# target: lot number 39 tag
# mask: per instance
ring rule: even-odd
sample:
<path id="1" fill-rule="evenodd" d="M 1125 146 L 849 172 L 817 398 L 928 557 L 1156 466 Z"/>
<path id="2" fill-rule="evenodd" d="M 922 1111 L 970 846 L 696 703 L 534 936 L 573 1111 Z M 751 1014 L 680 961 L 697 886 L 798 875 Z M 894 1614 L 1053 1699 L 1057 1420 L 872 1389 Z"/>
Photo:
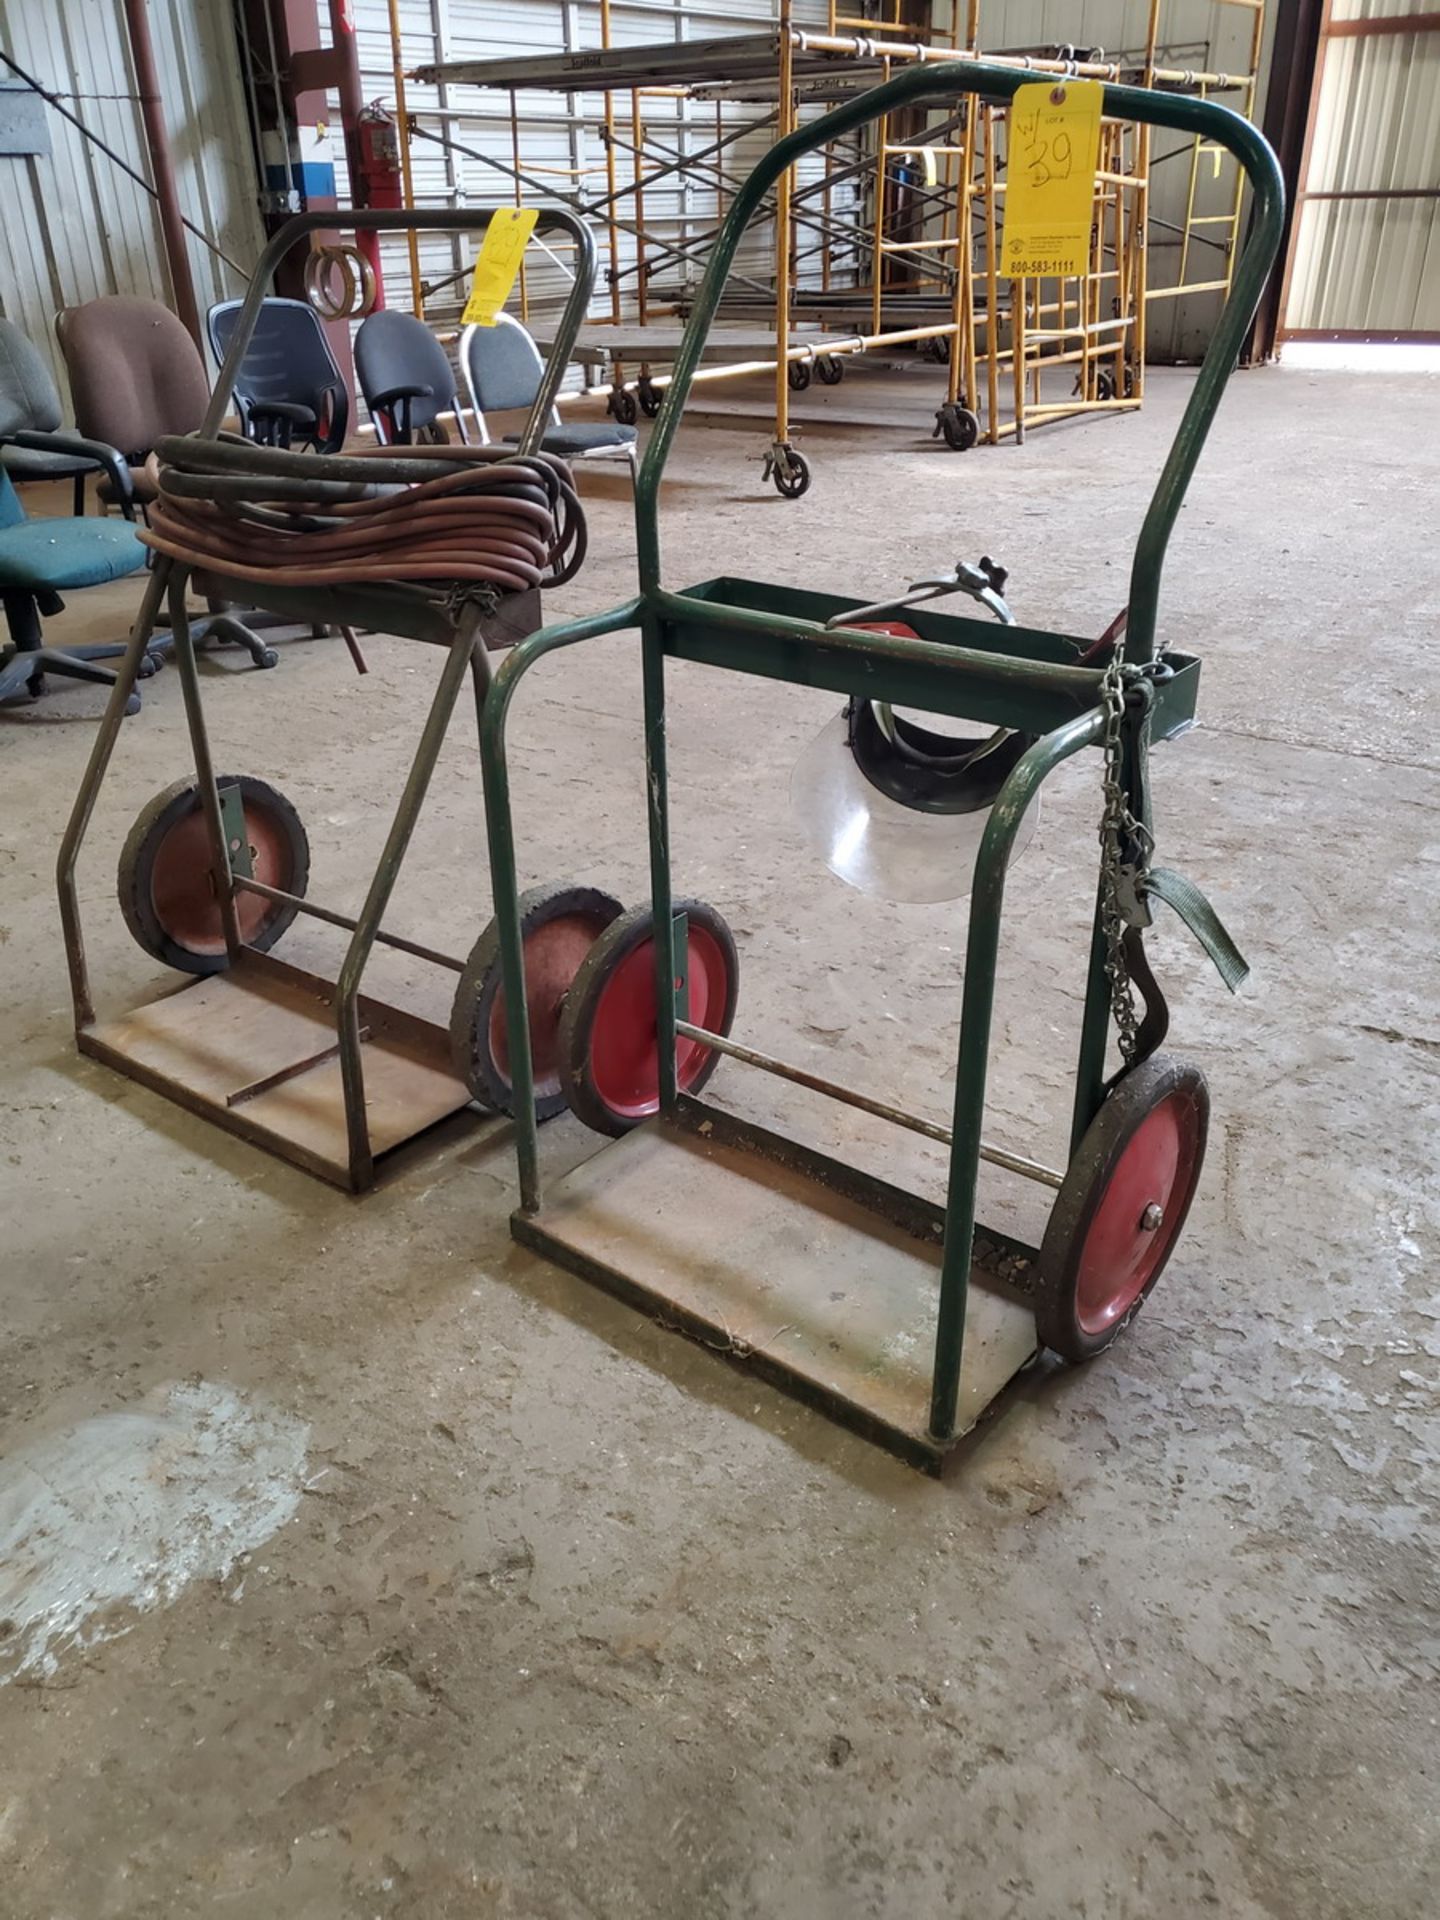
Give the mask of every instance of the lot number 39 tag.
<path id="1" fill-rule="evenodd" d="M 1103 90 L 1100 82 L 1027 83 L 1016 91 L 1011 106 L 1001 274 L 1011 278 L 1038 275 L 1080 274 L 1089 267 Z"/>

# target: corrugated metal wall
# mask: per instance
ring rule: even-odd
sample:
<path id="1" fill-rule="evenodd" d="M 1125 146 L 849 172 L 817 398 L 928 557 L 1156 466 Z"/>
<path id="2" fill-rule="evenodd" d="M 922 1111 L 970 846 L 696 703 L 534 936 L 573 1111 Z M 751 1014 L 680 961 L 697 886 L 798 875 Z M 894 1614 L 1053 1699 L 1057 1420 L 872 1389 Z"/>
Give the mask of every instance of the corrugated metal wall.
<path id="1" fill-rule="evenodd" d="M 58 308 L 112 292 L 170 300 L 163 243 L 153 200 L 57 113 L 45 108 L 52 150 L 49 156 L 0 156 L 0 307 L 49 356 L 64 387 L 52 321 Z M 256 201 L 256 186 L 228 0 L 150 0 L 151 26 L 182 210 L 243 266 L 254 262 L 263 241 Z M 121 0 L 0 0 L 0 40 L 17 61 L 148 179 L 146 151 Z M 244 283 L 192 235 L 189 257 L 200 307 L 241 290 Z"/>
<path id="2" fill-rule="evenodd" d="M 1321 69 L 1283 329 L 1285 333 L 1411 334 L 1440 332 L 1440 30 L 1336 35 L 1335 22 L 1399 18 L 1419 10 L 1411 0 L 1336 0 L 1321 46 Z"/>

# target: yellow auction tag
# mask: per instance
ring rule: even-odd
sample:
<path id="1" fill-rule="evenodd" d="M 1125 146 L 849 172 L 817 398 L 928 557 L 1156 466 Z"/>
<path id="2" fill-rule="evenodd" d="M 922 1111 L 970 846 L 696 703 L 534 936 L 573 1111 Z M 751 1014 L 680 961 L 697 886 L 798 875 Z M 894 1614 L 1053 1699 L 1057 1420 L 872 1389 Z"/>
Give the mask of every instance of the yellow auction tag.
<path id="1" fill-rule="evenodd" d="M 1030 82 L 1016 90 L 1011 106 L 1001 272 L 1006 277 L 1084 273 L 1089 267 L 1103 90 L 1099 81 Z"/>
<path id="2" fill-rule="evenodd" d="M 490 327 L 495 325 L 514 285 L 526 245 L 537 221 L 538 211 L 532 208 L 502 208 L 492 213 L 474 268 L 471 288 L 462 315 L 462 324 Z"/>

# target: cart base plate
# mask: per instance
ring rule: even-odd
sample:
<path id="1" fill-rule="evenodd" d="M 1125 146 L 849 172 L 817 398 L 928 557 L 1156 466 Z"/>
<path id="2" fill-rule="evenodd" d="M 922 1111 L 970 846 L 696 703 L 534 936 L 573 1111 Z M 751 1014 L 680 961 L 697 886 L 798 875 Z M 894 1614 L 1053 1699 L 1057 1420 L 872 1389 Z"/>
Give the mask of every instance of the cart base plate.
<path id="1" fill-rule="evenodd" d="M 811 1172 L 674 1120 L 656 1119 L 625 1135 L 550 1186 L 542 1212 L 511 1216 L 515 1239 L 695 1339 L 924 1470 L 937 1474 L 953 1442 L 936 1442 L 927 1429 L 939 1285 L 940 1249 L 869 1210 Z M 988 1275 L 976 1268 L 969 1295 L 956 1439 L 972 1428 L 1002 1389 L 1037 1351 L 1034 1317 L 1026 1305 L 993 1289 Z"/>
<path id="2" fill-rule="evenodd" d="M 79 1049 L 204 1117 L 345 1190 L 361 1191 L 372 1179 L 350 1165 L 331 981 L 247 948 L 232 967 L 78 1034 Z M 469 1105 L 472 1095 L 452 1071 L 446 1030 L 362 995 L 359 1004 L 366 1107 L 373 1161 Z"/>

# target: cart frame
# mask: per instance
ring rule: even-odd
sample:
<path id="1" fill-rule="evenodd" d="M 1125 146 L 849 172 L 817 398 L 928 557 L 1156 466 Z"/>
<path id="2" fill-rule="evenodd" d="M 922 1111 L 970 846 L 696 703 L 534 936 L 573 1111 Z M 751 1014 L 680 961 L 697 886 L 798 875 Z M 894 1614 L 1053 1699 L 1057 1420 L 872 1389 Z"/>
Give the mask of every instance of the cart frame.
<path id="1" fill-rule="evenodd" d="M 229 1130 L 354 1193 L 373 1185 L 376 1158 L 471 1103 L 471 1092 L 449 1068 L 449 1038 L 442 1028 L 361 995 L 365 967 L 377 942 L 459 974 L 465 962 L 384 928 L 383 919 L 465 680 L 473 682 L 478 724 L 494 673 L 489 648 L 519 638 L 538 619 L 539 591 L 500 599 L 492 613 L 487 596 L 466 594 L 452 605 L 397 584 L 312 588 L 244 583 L 244 600 L 296 619 L 369 629 L 435 645 L 445 654 L 436 689 L 380 856 L 359 912 L 351 916 L 263 885 L 227 850 L 226 801 L 214 770 L 185 592 L 190 569 L 158 554 L 66 827 L 57 862 L 57 885 L 78 1048 Z M 97 1023 L 84 943 L 76 876 L 78 859 L 149 639 L 167 599 L 189 734 L 227 947 L 228 967 L 121 1019 Z M 241 942 L 235 896 L 245 890 L 285 901 L 300 913 L 350 931 L 351 937 L 335 983 Z M 516 451 L 529 454 L 541 443 L 573 343 L 592 296 L 596 261 L 593 234 L 578 216 L 564 207 L 542 208 L 539 227 L 561 229 L 574 243 L 576 269 L 554 345 Z M 269 241 L 256 267 L 200 432 L 210 438 L 220 429 L 263 300 L 284 257 L 311 234 L 335 226 L 334 214 L 312 213 L 290 219 Z M 483 232 L 496 209 L 354 210 L 343 217 L 356 231 Z M 380 1145 L 366 1099 L 365 1047 L 386 1054 L 386 1124 Z M 206 1038 L 229 1029 L 237 1061 L 254 1050 L 253 1074 L 233 1070 L 222 1085 L 207 1052 Z M 339 1085 L 287 1103 L 276 1096 L 306 1074 L 330 1074 L 338 1061 Z M 266 1030 L 286 1021 L 294 1027 L 294 1050 L 277 1066 Z M 336 1091 L 342 1126 L 334 1125 Z"/>
<path id="2" fill-rule="evenodd" d="M 545 628 L 519 644 L 499 669 L 481 723 L 487 826 L 507 1004 L 520 1194 L 514 1237 L 738 1359 L 916 1464 L 933 1471 L 1035 1347 L 1010 1359 L 961 1415 L 960 1394 L 970 1282 L 1002 1295 L 1034 1253 L 999 1234 L 976 1232 L 975 1206 L 997 955 L 1008 859 L 1025 812 L 1054 768 L 1103 738 L 1102 669 L 1077 663 L 1093 643 L 1053 632 L 917 611 L 914 640 L 823 624 L 848 604 L 832 596 L 724 579 L 678 593 L 663 586 L 657 509 L 660 480 L 742 232 L 767 192 L 802 154 L 914 100 L 972 93 L 1004 104 L 1033 74 L 966 61 L 917 65 L 775 144 L 736 195 L 718 240 L 636 481 L 639 596 L 610 612 Z M 945 1209 L 677 1092 L 676 1035 L 706 1039 L 683 1012 L 684 927 L 675 923 L 669 852 L 665 671 L 670 658 L 959 716 L 1040 736 L 1012 770 L 992 809 L 977 856 L 969 919 Z M 688 1131 L 800 1173 L 925 1240 L 943 1235 L 928 1412 L 923 1421 L 892 1419 L 870 1398 L 730 1337 L 726 1325 L 664 1285 L 550 1227 L 541 1202 L 507 750 L 509 702 L 537 662 L 575 644 L 638 624 L 642 639 L 644 726 L 661 1112 L 638 1132 Z M 1133 678 L 1147 677 L 1151 739 L 1165 739 L 1190 725 L 1195 709 L 1198 660 L 1159 648 L 1156 620 L 1165 550 L 1189 481 L 1280 242 L 1284 189 L 1272 151 L 1251 124 L 1210 101 L 1106 84 L 1105 113 L 1217 141 L 1234 155 L 1254 188 L 1254 218 L 1243 258 L 1142 523 L 1134 555 L 1123 659 Z M 1104 929 L 1098 904 L 1089 956 L 1072 1117 L 1072 1151 L 1103 1104 L 1111 1001 Z M 638 1137 L 629 1133 L 586 1164 L 596 1170 Z M 1145 777 L 1132 756 L 1125 773 Z M 750 1053 L 750 1065 L 778 1066 Z"/>

